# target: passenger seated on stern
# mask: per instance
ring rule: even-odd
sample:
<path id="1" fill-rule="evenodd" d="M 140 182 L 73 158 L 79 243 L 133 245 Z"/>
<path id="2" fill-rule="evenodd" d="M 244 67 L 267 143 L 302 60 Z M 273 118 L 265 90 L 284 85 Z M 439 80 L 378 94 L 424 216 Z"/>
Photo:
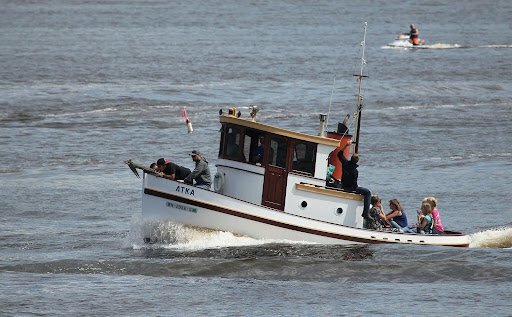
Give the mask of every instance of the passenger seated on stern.
<path id="1" fill-rule="evenodd" d="M 395 228 L 402 232 L 408 232 L 413 233 L 415 231 L 408 227 L 408 222 L 407 217 L 402 207 L 397 199 L 391 199 L 389 202 L 389 206 L 391 210 L 386 216 L 386 220 Z"/>
<path id="2" fill-rule="evenodd" d="M 418 223 L 417 232 L 423 234 L 432 234 L 432 233 L 434 226 L 434 220 L 432 214 L 432 206 L 427 202 L 423 202 L 421 208 L 420 212 L 418 215 Z"/>
<path id="3" fill-rule="evenodd" d="M 388 226 L 388 222 L 387 222 L 385 213 L 384 213 L 380 198 L 376 195 L 371 195 L 371 201 L 372 207 L 369 212 L 369 218 L 364 220 L 364 228 L 376 230 L 382 230 L 383 226 Z"/>
<path id="4" fill-rule="evenodd" d="M 422 202 L 428 202 L 432 207 L 432 217 L 434 221 L 434 228 L 432 233 L 435 234 L 440 234 L 444 233 L 444 227 L 442 224 L 440 217 L 439 211 L 437 207 L 438 203 L 436 198 L 434 197 L 425 197 Z"/>

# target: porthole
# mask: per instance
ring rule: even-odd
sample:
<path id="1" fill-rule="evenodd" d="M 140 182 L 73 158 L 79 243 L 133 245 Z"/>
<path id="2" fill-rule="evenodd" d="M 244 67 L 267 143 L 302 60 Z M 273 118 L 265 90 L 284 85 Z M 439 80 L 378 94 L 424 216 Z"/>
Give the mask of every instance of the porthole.
<path id="1" fill-rule="evenodd" d="M 307 203 L 306 201 L 302 201 L 300 205 L 302 208 L 306 208 L 308 204 Z"/>
<path id="2" fill-rule="evenodd" d="M 336 212 L 339 216 L 340 215 L 343 213 L 343 208 L 339 207 L 341 208 L 337 208 Z"/>

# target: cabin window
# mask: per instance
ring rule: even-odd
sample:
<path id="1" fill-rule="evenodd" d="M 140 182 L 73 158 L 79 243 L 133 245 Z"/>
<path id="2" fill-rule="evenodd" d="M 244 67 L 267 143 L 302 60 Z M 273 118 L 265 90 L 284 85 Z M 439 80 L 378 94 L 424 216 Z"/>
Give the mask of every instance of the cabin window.
<path id="1" fill-rule="evenodd" d="M 220 143 L 218 156 L 220 159 L 223 155 L 224 143 L 224 138 L 226 126 L 224 123 L 222 126 L 220 139 Z"/>
<path id="2" fill-rule="evenodd" d="M 242 150 L 242 128 L 233 126 L 228 126 L 225 136 L 226 150 L 223 157 L 230 159 L 240 161 L 245 161 L 244 156 Z"/>
<path id="3" fill-rule="evenodd" d="M 314 174 L 315 161 L 316 153 L 316 145 L 311 143 L 300 141 L 296 141 L 293 147 L 293 159 L 292 170 L 304 172 L 310 174 Z"/>
<path id="4" fill-rule="evenodd" d="M 271 134 L 253 129 L 231 124 L 223 124 L 221 131 L 221 139 L 219 151 L 219 157 L 222 158 L 251 164 L 264 165 L 268 164 L 282 168 L 314 176 L 317 145 L 313 143 Z"/>
<path id="5" fill-rule="evenodd" d="M 243 156 L 245 160 L 247 160 L 248 157 L 250 161 L 250 153 L 252 137 L 250 135 L 246 134 L 244 136 Z M 244 161 L 246 162 L 248 161 Z"/>
<path id="6" fill-rule="evenodd" d="M 264 135 L 262 132 L 250 129 L 245 130 L 244 148 L 244 152 L 245 158 L 247 158 L 249 163 L 254 164 L 263 164 L 264 144 Z"/>
<path id="7" fill-rule="evenodd" d="M 284 168 L 286 168 L 287 154 L 287 143 L 285 139 L 282 139 L 272 138 L 270 143 L 269 156 L 269 164 Z"/>

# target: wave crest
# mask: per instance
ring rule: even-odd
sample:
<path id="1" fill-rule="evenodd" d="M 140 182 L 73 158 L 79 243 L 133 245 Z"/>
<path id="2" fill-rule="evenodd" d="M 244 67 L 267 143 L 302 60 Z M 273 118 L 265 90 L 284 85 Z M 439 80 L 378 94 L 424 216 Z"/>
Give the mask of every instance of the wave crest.
<path id="1" fill-rule="evenodd" d="M 475 233 L 470 236 L 470 248 L 512 248 L 512 227 L 502 227 L 500 228 L 495 228 L 488 230 Z"/>

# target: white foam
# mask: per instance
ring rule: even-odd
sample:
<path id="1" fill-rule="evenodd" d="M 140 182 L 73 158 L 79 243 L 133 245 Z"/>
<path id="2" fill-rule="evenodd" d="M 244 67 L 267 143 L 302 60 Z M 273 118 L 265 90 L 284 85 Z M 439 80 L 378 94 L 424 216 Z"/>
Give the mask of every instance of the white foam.
<path id="1" fill-rule="evenodd" d="M 302 244 L 312 244 L 310 243 L 284 240 L 256 239 L 244 236 L 236 235 L 230 232 L 220 231 L 203 228 L 191 227 L 169 221 L 161 222 L 143 222 L 141 215 L 134 215 L 129 233 L 125 240 L 124 247 L 130 247 L 134 249 L 150 248 L 157 249 L 172 249 L 188 251 L 227 247 L 261 245 L 271 243 Z M 151 237 L 152 243 L 146 244 L 143 242 L 145 237 Z"/>
<path id="2" fill-rule="evenodd" d="M 163 222 L 155 222 L 147 223 L 143 221 L 140 215 L 134 215 L 132 222 L 130 231 L 125 240 L 124 247 L 136 249 L 150 248 L 155 249 L 167 249 L 189 251 L 241 246 L 253 246 L 274 243 L 299 244 L 313 244 L 315 243 L 300 242 L 284 240 L 256 239 L 244 236 L 236 235 L 230 232 L 220 231 L 202 228 L 191 227 L 169 221 Z M 512 249 L 512 227 L 503 227 L 501 228 L 495 228 L 470 235 L 470 248 L 505 248 Z M 155 243 L 145 244 L 143 241 L 149 234 L 152 239 L 156 239 Z"/>
<path id="3" fill-rule="evenodd" d="M 470 235 L 470 248 L 512 248 L 512 228 L 508 227 L 503 227 L 499 228 L 495 228 Z"/>
<path id="4" fill-rule="evenodd" d="M 383 46 L 380 47 L 383 49 L 400 49 L 405 50 L 414 49 L 412 50 L 421 49 L 449 49 L 462 48 L 466 48 L 468 47 L 455 43 L 456 44 L 440 43 L 436 43 L 427 45 L 423 45 L 415 46 L 409 45 L 405 42 L 404 44 L 398 43 L 393 43 Z"/>
<path id="5" fill-rule="evenodd" d="M 485 48 L 512 48 L 512 45 L 498 44 L 494 45 L 484 45 L 478 47 Z"/>
<path id="6" fill-rule="evenodd" d="M 450 49 L 457 48 L 461 48 L 463 47 L 459 44 L 454 44 L 440 43 L 436 43 L 434 44 L 428 45 L 424 45 L 423 49 L 424 48 L 433 49 Z"/>
<path id="7" fill-rule="evenodd" d="M 494 44 L 474 46 L 463 45 L 455 43 L 454 44 L 444 43 L 436 43 L 432 44 L 427 44 L 419 46 L 400 45 L 396 45 L 390 44 L 380 47 L 383 49 L 400 49 L 404 50 L 415 49 L 446 49 L 469 48 L 512 48 L 512 45 L 508 44 Z"/>

